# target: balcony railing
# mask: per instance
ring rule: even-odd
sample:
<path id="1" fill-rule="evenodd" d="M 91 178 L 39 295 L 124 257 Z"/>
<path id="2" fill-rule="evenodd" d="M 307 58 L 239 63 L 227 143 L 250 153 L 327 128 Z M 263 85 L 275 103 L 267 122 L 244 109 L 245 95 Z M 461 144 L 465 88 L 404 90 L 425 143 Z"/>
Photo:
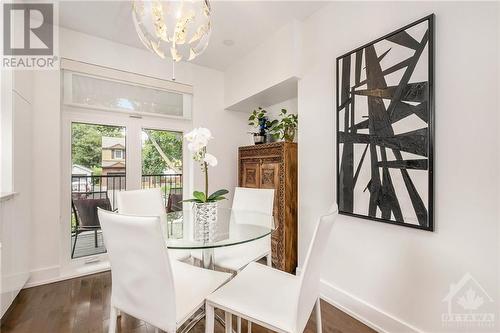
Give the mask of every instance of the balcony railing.
<path id="1" fill-rule="evenodd" d="M 72 214 L 71 219 L 72 241 L 72 252 L 71 257 L 75 258 L 98 254 L 106 252 L 102 239 L 102 235 L 96 214 L 84 214 L 85 209 L 80 212 L 78 207 L 82 200 L 95 199 L 96 205 L 102 204 L 102 199 L 106 199 L 107 207 L 111 206 L 111 210 L 116 210 L 116 193 L 126 189 L 126 178 L 125 174 L 109 174 L 97 176 L 72 175 Z M 162 195 L 165 207 L 169 211 L 182 209 L 182 174 L 157 174 L 155 175 L 142 175 L 141 187 L 145 189 L 154 188 L 161 188 Z M 87 200 L 87 205 L 91 202 Z M 78 210 L 78 216 L 75 215 Z M 92 228 L 88 227 L 92 224 Z"/>
<path id="2" fill-rule="evenodd" d="M 165 207 L 167 207 L 168 199 L 171 194 L 180 195 L 182 196 L 183 181 L 182 174 L 155 174 L 153 175 L 142 175 L 142 181 L 141 186 L 143 189 L 154 188 L 161 188 Z"/>
<path id="3" fill-rule="evenodd" d="M 108 198 L 113 209 L 116 209 L 116 192 L 126 189 L 126 176 L 123 174 L 113 174 L 109 175 L 93 175 L 89 176 L 79 175 L 72 175 L 72 197 L 75 198 L 79 197 L 84 198 Z"/>
<path id="4" fill-rule="evenodd" d="M 123 174 L 109 174 L 107 175 L 93 175 L 89 176 L 83 175 L 72 175 L 72 193 L 73 197 L 82 196 L 97 198 L 109 198 L 112 208 L 116 210 L 116 192 L 121 191 L 126 189 L 126 176 Z M 143 189 L 154 188 L 161 188 L 163 200 L 166 208 L 170 194 L 182 195 L 183 179 L 181 174 L 155 174 L 151 175 L 142 175 L 141 186 Z"/>

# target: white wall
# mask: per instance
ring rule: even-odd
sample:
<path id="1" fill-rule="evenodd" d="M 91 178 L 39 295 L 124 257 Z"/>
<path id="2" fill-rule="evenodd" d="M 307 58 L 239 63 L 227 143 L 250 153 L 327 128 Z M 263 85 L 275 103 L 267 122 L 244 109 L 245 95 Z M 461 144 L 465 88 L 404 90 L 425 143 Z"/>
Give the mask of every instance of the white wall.
<path id="1" fill-rule="evenodd" d="M 294 21 L 275 32 L 269 33 L 275 38 L 265 40 L 257 48 L 250 52 L 244 57 L 236 61 L 224 72 L 225 82 L 225 107 L 228 107 L 288 79 L 299 76 L 300 56 L 300 52 L 302 44 L 301 31 L 301 23 L 297 21 Z"/>
<path id="2" fill-rule="evenodd" d="M 498 86 L 497 100 L 497 104 L 500 108 L 500 70 L 498 70 L 497 86 Z M 498 29 L 498 36 L 500 36 L 500 4 L 496 7 L 498 7 L 497 23 Z M 500 216 L 500 194 L 498 197 L 498 205 L 497 203 L 498 211 L 498 216 Z M 496 300 L 500 300 L 500 288 L 498 288 L 497 296 Z M 498 49 L 497 54 L 500 59 L 500 41 L 498 44 Z M 500 241 L 500 227 L 498 227 L 498 238 Z M 499 264 L 497 268 L 498 272 L 498 276 L 500 276 L 500 266 Z M 500 143 L 500 131 L 498 131 L 498 140 Z M 498 125 L 500 128 L 500 116 L 498 116 L 499 125 Z M 498 157 L 499 161 L 499 166 L 500 164 L 500 153 Z M 498 188 L 500 188 L 500 178 L 499 180 L 499 184 Z"/>
<path id="3" fill-rule="evenodd" d="M 60 71 L 39 71 L 34 73 L 34 104 L 35 108 L 34 119 L 34 157 L 35 165 L 33 173 L 35 181 L 33 191 L 36 216 L 34 230 L 34 252 L 32 258 L 32 274 L 30 285 L 59 278 L 61 274 L 60 263 L 65 260 L 59 256 L 62 250 L 61 233 L 61 223 L 70 223 L 61 217 L 61 164 L 62 158 L 61 145 Z M 219 166 L 211 171 L 211 190 L 221 187 L 232 189 L 237 183 L 237 146 L 248 143 L 244 135 L 246 128 L 246 115 L 224 111 L 224 78 L 222 72 L 190 64 L 182 63 L 176 65 L 177 82 L 193 85 L 193 121 L 171 120 L 178 125 L 182 123 L 184 128 L 188 129 L 199 126 L 204 126 L 211 129 L 215 138 L 209 148 L 219 159 Z M 170 80 L 171 76 L 171 63 L 160 59 L 146 50 L 134 48 L 73 31 L 61 28 L 59 44 L 61 57 Z M 194 185 L 199 188 L 201 184 L 200 168 L 194 167 Z"/>
<path id="4" fill-rule="evenodd" d="M 12 71 L 0 70 L 1 79 L 0 84 L 0 192 L 8 192 L 12 191 L 12 88 L 13 84 L 12 79 Z"/>
<path id="5" fill-rule="evenodd" d="M 500 109 L 500 69 L 498 70 L 497 85 L 498 89 L 497 98 L 497 105 Z M 497 4 L 497 17 L 498 37 L 500 40 L 500 4 Z M 497 203 L 498 213 L 499 218 L 500 216 L 500 196 L 499 194 Z M 496 43 L 498 48 L 497 53 L 497 57 L 500 58 L 500 42 Z M 500 286 L 497 290 L 496 301 L 500 300 Z M 497 273 L 500 278 L 500 263 L 497 267 Z M 500 242 L 500 225 L 498 228 L 498 242 Z M 500 131 L 498 131 L 498 141 L 500 144 Z M 498 116 L 498 125 L 500 129 L 500 116 Z M 498 154 L 498 165 L 500 165 L 500 154 Z M 500 176 L 499 181 L 498 188 L 500 188 Z M 500 63 L 498 66 L 500 67 Z"/>
<path id="6" fill-rule="evenodd" d="M 296 98 L 292 98 L 287 100 L 273 105 L 263 107 L 268 111 L 268 115 L 273 119 L 280 119 L 279 116 L 281 109 L 286 109 L 288 114 L 298 114 L 298 99 Z"/>
<path id="7" fill-rule="evenodd" d="M 443 301 L 451 283 L 456 282 L 469 271 L 496 300 L 496 308 L 489 304 L 481 310 L 497 311 L 497 331 L 499 327 L 498 311 L 499 291 L 499 190 L 499 103 L 498 99 L 499 43 L 497 3 L 403 2 L 367 2 L 363 3 L 341 2 L 329 5 L 304 21 L 303 41 L 304 45 L 302 78 L 299 82 L 299 152 L 300 258 L 302 263 L 316 220 L 335 200 L 335 57 L 430 13 L 436 13 L 435 106 L 436 139 L 435 152 L 435 232 L 428 232 L 341 216 L 336 223 L 327 251 L 322 279 L 324 296 L 381 329 L 394 332 L 420 330 L 429 332 L 456 331 L 461 329 L 442 327 L 441 314 L 447 310 Z"/>
<path id="8" fill-rule="evenodd" d="M 28 280 L 30 256 L 32 252 L 31 236 L 32 216 L 32 190 L 32 120 L 32 73 L 28 71 L 13 71 L 9 73 L 2 73 L 10 79 L 2 81 L 2 101 L 7 103 L 2 103 L 0 131 L 2 135 L 1 141 L 2 167 L 2 190 L 17 193 L 13 196 L 3 197 L 0 192 L 0 274 L 1 278 L 0 287 L 0 315 L 3 315 L 19 291 Z"/>

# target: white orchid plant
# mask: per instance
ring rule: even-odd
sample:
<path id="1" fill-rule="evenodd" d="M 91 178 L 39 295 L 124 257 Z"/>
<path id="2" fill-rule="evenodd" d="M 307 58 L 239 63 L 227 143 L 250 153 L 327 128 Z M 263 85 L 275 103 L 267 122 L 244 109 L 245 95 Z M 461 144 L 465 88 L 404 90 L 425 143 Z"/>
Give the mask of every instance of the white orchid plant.
<path id="1" fill-rule="evenodd" d="M 193 160 L 200 163 L 201 168 L 205 175 L 205 188 L 204 192 L 194 190 L 192 199 L 184 200 L 186 202 L 204 203 L 215 202 L 226 199 L 225 196 L 229 191 L 225 189 L 218 190 L 209 195 L 208 188 L 209 182 L 208 167 L 215 167 L 218 163 L 217 158 L 213 155 L 207 152 L 207 147 L 209 140 L 213 138 L 209 129 L 200 127 L 201 128 L 195 128 L 184 136 L 188 144 L 188 149 L 193 155 Z"/>

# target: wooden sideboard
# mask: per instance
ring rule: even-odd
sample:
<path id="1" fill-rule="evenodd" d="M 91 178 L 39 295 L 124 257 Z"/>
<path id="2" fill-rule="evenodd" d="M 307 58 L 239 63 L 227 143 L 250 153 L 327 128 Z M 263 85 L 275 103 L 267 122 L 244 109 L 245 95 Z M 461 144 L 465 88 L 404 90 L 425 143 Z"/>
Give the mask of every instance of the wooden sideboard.
<path id="1" fill-rule="evenodd" d="M 294 273 L 297 265 L 297 236 L 298 232 L 297 217 L 297 144 L 288 142 L 277 142 L 266 144 L 240 147 L 238 157 L 239 173 L 239 186 L 253 188 L 270 188 L 275 189 L 274 213 L 276 228 L 272 235 L 272 259 L 274 267 L 287 272 Z"/>

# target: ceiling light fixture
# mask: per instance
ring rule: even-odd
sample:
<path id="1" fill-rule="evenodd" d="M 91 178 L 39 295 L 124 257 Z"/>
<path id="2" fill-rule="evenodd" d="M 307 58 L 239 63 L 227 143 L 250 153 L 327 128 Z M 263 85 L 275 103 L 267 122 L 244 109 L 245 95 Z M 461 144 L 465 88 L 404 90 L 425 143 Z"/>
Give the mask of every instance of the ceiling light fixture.
<path id="1" fill-rule="evenodd" d="M 208 0 L 189 0 L 169 1 L 149 0 L 151 1 L 135 0 L 133 4 L 132 14 L 135 27 L 140 39 L 145 46 L 154 53 L 163 59 L 170 57 L 173 62 L 173 80 L 175 80 L 174 63 L 183 60 L 189 61 L 194 59 L 204 51 L 208 45 L 211 31 L 211 8 Z"/>

